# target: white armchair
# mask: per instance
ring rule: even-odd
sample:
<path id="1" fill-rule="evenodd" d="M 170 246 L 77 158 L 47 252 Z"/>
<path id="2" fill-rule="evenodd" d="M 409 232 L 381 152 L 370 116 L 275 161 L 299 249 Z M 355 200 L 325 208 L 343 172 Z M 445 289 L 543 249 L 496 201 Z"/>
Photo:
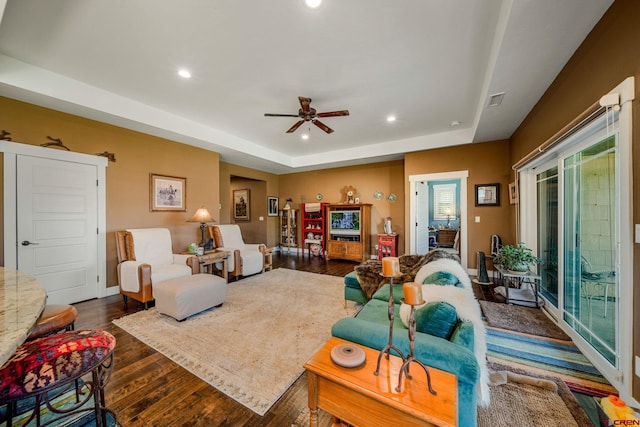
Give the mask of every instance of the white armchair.
<path id="1" fill-rule="evenodd" d="M 236 278 L 240 276 L 246 276 L 263 272 L 264 270 L 264 255 L 266 247 L 264 244 L 245 244 L 241 232 L 240 227 L 236 224 L 209 226 L 209 236 L 214 239 L 216 248 L 220 248 L 232 251 L 232 255 L 228 260 L 227 266 L 229 274 L 233 274 Z"/>
<path id="2" fill-rule="evenodd" d="M 148 228 L 146 229 L 131 229 L 116 232 L 116 244 L 119 263 L 117 267 L 120 292 L 123 296 L 125 308 L 130 297 L 143 303 L 146 307 L 148 302 L 153 300 L 152 285 L 175 278 L 199 273 L 199 264 L 196 258 L 190 255 L 173 254 L 172 249 L 171 236 L 169 230 L 165 228 Z"/>

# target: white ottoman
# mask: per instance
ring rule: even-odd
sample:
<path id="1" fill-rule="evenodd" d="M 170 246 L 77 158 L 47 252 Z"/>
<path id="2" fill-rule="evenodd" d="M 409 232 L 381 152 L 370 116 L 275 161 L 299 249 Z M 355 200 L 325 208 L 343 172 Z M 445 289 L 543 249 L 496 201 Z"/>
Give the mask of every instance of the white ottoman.
<path id="1" fill-rule="evenodd" d="M 222 305 L 225 301 L 227 285 L 226 280 L 218 276 L 207 274 L 196 274 L 194 275 L 181 277 L 169 280 L 153 285 L 153 294 L 158 312 L 164 314 L 169 315 L 180 321 L 190 316 L 212 307 Z"/>

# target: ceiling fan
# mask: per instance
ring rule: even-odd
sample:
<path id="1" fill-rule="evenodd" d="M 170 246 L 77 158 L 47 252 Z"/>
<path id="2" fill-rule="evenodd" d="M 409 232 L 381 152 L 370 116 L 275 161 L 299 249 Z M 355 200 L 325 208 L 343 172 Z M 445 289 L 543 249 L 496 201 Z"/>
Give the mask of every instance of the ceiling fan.
<path id="1" fill-rule="evenodd" d="M 344 116 L 349 116 L 349 110 L 344 110 L 329 112 L 317 113 L 315 108 L 310 107 L 311 100 L 312 99 L 300 96 L 298 97 L 301 107 L 297 114 L 277 114 L 265 113 L 265 117 L 300 117 L 299 121 L 295 123 L 292 127 L 288 129 L 286 133 L 292 133 L 296 130 L 306 121 L 310 121 L 315 125 L 324 131 L 329 134 L 335 131 L 318 120 L 317 118 Z"/>

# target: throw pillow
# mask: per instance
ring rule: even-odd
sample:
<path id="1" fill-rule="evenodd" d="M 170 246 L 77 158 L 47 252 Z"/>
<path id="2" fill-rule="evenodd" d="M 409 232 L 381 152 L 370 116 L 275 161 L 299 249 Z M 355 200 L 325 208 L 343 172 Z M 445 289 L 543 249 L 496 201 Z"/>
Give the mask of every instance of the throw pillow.
<path id="1" fill-rule="evenodd" d="M 430 302 L 416 309 L 414 314 L 416 322 L 416 331 L 428 334 L 449 340 L 456 327 L 458 320 L 456 309 L 450 304 L 445 302 Z M 408 327 L 410 310 L 405 309 L 401 309 L 400 312 L 401 319 L 405 326 Z"/>
<path id="2" fill-rule="evenodd" d="M 442 271 L 437 272 L 433 273 L 428 276 L 423 280 L 423 284 L 448 285 L 453 285 L 459 287 L 463 287 L 456 276 L 450 272 Z"/>

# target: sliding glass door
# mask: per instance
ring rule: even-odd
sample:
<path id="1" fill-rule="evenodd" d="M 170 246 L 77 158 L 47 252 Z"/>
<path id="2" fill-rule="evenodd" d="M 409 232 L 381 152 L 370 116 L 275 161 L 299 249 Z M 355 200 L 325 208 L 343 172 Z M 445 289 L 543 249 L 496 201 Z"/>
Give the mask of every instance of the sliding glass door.
<path id="1" fill-rule="evenodd" d="M 596 143 L 563 158 L 564 225 L 564 302 L 563 319 L 612 365 L 617 367 L 617 339 L 618 299 L 617 268 L 618 251 L 617 221 L 618 204 L 617 153 L 615 134 L 600 140 Z"/>
<path id="2" fill-rule="evenodd" d="M 541 278 L 540 291 L 544 298 L 557 309 L 558 305 L 558 216 L 558 168 L 556 164 L 541 172 L 536 174 L 537 212 L 538 221 L 537 234 L 537 244 L 539 256 L 543 261 L 540 267 L 540 274 Z"/>
<path id="3" fill-rule="evenodd" d="M 539 269 L 541 280 L 541 295 L 545 301 L 544 308 L 604 376 L 623 395 L 630 397 L 634 372 L 633 333 L 634 306 L 633 301 L 633 196 L 634 192 L 632 142 L 633 117 L 632 109 L 635 93 L 634 78 L 628 78 L 606 95 L 595 105 L 560 132 L 555 139 L 546 141 L 530 154 L 526 164 L 515 164 L 521 192 L 517 218 L 519 238 L 532 247 L 543 261 Z"/>

